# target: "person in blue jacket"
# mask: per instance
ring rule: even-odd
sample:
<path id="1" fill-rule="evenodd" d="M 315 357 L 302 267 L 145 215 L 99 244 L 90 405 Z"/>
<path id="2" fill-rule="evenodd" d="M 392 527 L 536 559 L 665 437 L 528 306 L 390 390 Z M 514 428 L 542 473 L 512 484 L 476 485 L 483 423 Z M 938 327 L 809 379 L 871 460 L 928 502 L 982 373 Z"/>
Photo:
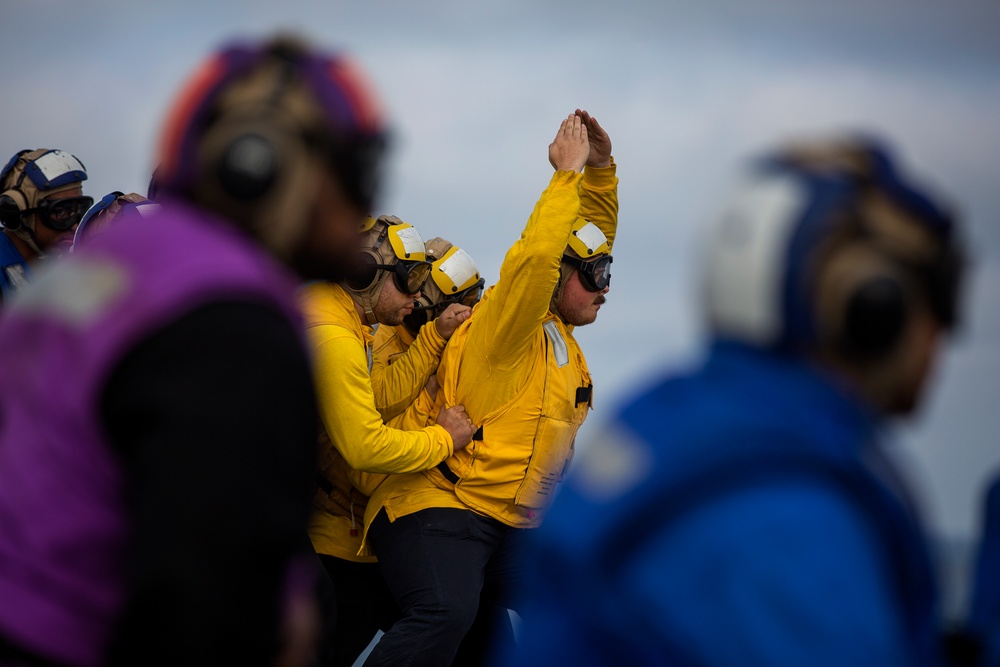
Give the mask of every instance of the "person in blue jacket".
<path id="1" fill-rule="evenodd" d="M 990 480 L 983 503 L 982 531 L 975 566 L 966 639 L 972 642 L 974 653 L 983 665 L 1000 665 L 1000 475 L 995 474 Z"/>
<path id="2" fill-rule="evenodd" d="M 880 445 L 883 420 L 912 412 L 918 405 L 944 335 L 954 326 L 963 255 L 955 221 L 942 206 L 902 175 L 884 148 L 871 140 L 846 138 L 793 145 L 751 163 L 745 188 L 726 211 L 712 235 L 704 267 L 704 307 L 711 340 L 704 359 L 691 370 L 667 376 L 632 398 L 582 452 L 579 465 L 530 548 L 523 640 L 510 665 L 629 665 L 906 666 L 942 664 L 938 602 L 929 550 L 907 488 Z"/>
<path id="3" fill-rule="evenodd" d="M 88 178 L 85 167 L 79 159 L 65 151 L 48 149 L 24 149 L 13 155 L 0 172 L 0 303 L 7 301 L 31 279 L 31 265 L 40 260 L 67 252 L 72 244 L 75 230 L 83 215 L 93 203 L 93 198 L 82 195 L 82 182 Z"/>

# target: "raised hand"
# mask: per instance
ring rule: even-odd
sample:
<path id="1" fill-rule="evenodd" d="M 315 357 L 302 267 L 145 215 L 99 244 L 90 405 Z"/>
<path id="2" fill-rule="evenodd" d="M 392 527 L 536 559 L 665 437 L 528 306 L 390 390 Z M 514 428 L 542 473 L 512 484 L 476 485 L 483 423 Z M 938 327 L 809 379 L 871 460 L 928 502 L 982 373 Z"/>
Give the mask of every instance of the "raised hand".
<path id="1" fill-rule="evenodd" d="M 588 137 L 590 144 L 590 154 L 586 165 L 594 167 L 608 167 L 611 163 L 612 145 L 609 135 L 591 115 L 585 110 L 577 109 L 574 114 L 581 118 L 584 125 L 588 131 Z"/>
<path id="2" fill-rule="evenodd" d="M 464 305 L 454 303 L 449 305 L 435 321 L 438 332 L 445 340 L 448 340 L 457 328 L 471 316 L 471 308 Z"/>
<path id="3" fill-rule="evenodd" d="M 555 138 L 549 146 L 549 156 L 550 164 L 558 171 L 574 171 L 581 172 L 588 161 L 591 149 L 587 128 L 581 117 L 574 113 L 570 115 L 562 122 Z"/>
<path id="4" fill-rule="evenodd" d="M 449 408 L 442 408 L 437 417 L 437 423 L 446 429 L 452 437 L 454 445 L 454 451 L 458 451 L 466 447 L 471 441 L 473 436 L 478 429 L 469 418 L 462 405 L 457 405 Z"/>

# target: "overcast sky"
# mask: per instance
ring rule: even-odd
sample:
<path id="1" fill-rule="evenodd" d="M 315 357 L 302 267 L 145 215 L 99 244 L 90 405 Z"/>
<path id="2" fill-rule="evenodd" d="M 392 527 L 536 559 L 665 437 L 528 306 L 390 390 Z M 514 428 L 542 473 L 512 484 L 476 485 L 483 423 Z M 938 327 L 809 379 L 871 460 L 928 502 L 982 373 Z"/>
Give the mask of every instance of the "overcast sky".
<path id="1" fill-rule="evenodd" d="M 372 75 L 396 129 L 390 184 L 382 209 L 415 224 L 426 238 L 443 235 L 470 251 L 489 281 L 495 280 L 505 250 L 513 242 L 550 174 L 546 150 L 561 118 L 578 106 L 590 110 L 610 132 L 619 166 L 621 214 L 612 292 L 597 324 L 578 332 L 597 384 L 595 421 L 607 415 L 612 405 L 664 369 L 691 361 L 700 349 L 696 267 L 702 230 L 720 207 L 742 159 L 785 138 L 847 130 L 874 132 L 893 144 L 905 164 L 959 204 L 975 253 L 967 327 L 946 356 L 923 416 L 899 435 L 906 451 L 915 452 L 913 467 L 935 527 L 949 535 L 970 535 L 981 485 L 1000 460 L 1000 117 L 1000 4 L 992 0 L 846 0 L 825 2 L 763 0 L 679 2 L 391 1 L 99 1 L 16 0 L 0 7 L 0 32 L 5 54 L 0 151 L 4 159 L 20 148 L 50 147 L 68 150 L 82 159 L 92 174 L 85 191 L 97 198 L 114 189 L 145 192 L 164 110 L 191 69 L 213 48 L 233 36 L 258 36 L 280 28 L 301 30 L 319 44 L 352 52 Z"/>

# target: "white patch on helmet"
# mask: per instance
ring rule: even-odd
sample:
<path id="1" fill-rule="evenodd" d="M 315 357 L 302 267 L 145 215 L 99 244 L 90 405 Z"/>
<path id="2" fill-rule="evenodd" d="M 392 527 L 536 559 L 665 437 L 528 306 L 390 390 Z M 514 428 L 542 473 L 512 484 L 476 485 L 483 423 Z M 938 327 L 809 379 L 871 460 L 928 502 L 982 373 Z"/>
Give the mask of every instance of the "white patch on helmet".
<path id="1" fill-rule="evenodd" d="M 592 252 L 596 251 L 600 246 L 607 243 L 607 238 L 598 226 L 592 222 L 589 222 L 575 232 L 576 237 Z"/>
<path id="2" fill-rule="evenodd" d="M 50 182 L 54 181 L 59 177 L 67 173 L 78 171 L 85 172 L 85 168 L 77 158 L 70 154 L 60 150 L 54 150 L 40 156 L 33 161 L 36 167 L 45 178 Z"/>
<path id="3" fill-rule="evenodd" d="M 782 326 L 782 287 L 788 259 L 787 249 L 804 207 L 807 195 L 799 182 L 789 175 L 768 175 L 753 179 L 738 195 L 714 227 L 709 244 L 705 275 L 705 305 L 709 325 L 715 333 L 764 346 L 775 343 L 780 335 Z"/>
<path id="4" fill-rule="evenodd" d="M 397 229 L 396 233 L 403 246 L 404 252 L 408 257 L 416 253 L 425 253 L 425 245 L 417 230 L 413 226 Z"/>
<path id="5" fill-rule="evenodd" d="M 456 249 L 456 251 L 438 265 L 437 269 L 447 275 L 448 277 L 456 287 L 460 287 L 475 276 L 478 272 L 477 268 L 472 258 L 468 253 L 461 249 Z"/>

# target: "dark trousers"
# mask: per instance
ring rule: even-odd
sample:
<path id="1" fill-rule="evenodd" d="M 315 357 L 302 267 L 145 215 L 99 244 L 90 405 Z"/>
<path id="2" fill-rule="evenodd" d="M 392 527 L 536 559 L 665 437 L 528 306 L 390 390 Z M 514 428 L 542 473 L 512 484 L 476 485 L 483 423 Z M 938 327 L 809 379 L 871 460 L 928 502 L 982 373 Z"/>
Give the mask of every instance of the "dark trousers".
<path id="1" fill-rule="evenodd" d="M 510 593 L 516 590 L 520 574 L 518 551 L 524 532 L 468 510 L 435 508 L 417 512 L 390 523 L 384 511 L 380 512 L 369 529 L 368 538 L 378 558 L 386 581 L 404 615 L 382 638 L 365 663 L 366 667 L 385 666 L 414 667 L 420 665 L 439 667 L 453 664 L 466 635 L 476 646 L 464 645 L 458 659 L 467 664 L 483 664 L 499 642 L 513 642 L 506 610 L 511 604 Z M 480 615 L 480 625 L 470 633 L 482 603 L 484 610 L 503 610 L 503 615 L 486 611 Z"/>
<path id="2" fill-rule="evenodd" d="M 387 631 L 399 617 L 400 613 L 387 587 L 377 563 L 361 563 L 321 554 L 319 557 L 329 579 L 320 583 L 319 598 L 323 616 L 321 640 L 317 660 L 320 667 L 350 667 L 369 644 L 379 630 Z"/>

